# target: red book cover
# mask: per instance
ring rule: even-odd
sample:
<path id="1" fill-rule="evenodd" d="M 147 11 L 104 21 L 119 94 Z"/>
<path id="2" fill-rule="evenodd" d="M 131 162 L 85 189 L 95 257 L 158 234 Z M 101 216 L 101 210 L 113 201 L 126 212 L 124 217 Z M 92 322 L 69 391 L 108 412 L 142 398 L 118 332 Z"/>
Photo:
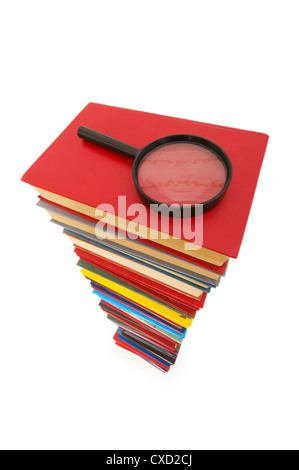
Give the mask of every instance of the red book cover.
<path id="1" fill-rule="evenodd" d="M 203 247 L 231 257 L 237 257 L 245 230 L 257 182 L 268 140 L 268 136 L 264 134 L 170 117 L 90 103 L 82 111 L 31 167 L 22 178 L 23 181 L 40 188 L 96 208 L 100 203 L 112 204 L 117 215 L 118 195 L 126 196 L 127 206 L 141 202 L 132 179 L 132 160 L 118 153 L 82 140 L 77 135 L 77 128 L 82 125 L 90 128 L 139 148 L 143 147 L 156 139 L 173 134 L 191 134 L 201 136 L 215 142 L 228 154 L 233 166 L 233 176 L 232 181 L 222 201 L 214 208 L 203 215 Z M 148 220 L 150 208 L 147 208 Z"/>

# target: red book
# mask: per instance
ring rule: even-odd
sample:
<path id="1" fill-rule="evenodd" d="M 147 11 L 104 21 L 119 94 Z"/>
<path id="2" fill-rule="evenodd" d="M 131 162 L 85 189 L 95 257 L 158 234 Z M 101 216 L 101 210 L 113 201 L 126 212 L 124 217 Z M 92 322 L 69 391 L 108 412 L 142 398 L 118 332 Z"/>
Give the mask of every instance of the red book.
<path id="1" fill-rule="evenodd" d="M 105 307 L 110 316 L 126 324 L 127 326 L 138 330 L 139 334 L 140 333 L 154 342 L 160 345 L 170 352 L 176 353 L 180 347 L 180 343 L 177 342 L 170 337 L 166 336 L 150 327 L 144 324 L 135 318 L 130 317 L 129 315 L 115 307 L 111 308 L 110 304 L 102 300 L 100 304 L 101 308 L 105 310 Z M 121 318 L 118 316 L 121 315 Z"/>
<path id="2" fill-rule="evenodd" d="M 173 250 L 169 247 L 163 246 L 163 251 L 179 257 L 186 260 L 217 273 L 223 275 L 227 269 L 228 261 L 226 261 L 223 265 L 219 266 L 214 265 L 192 257 L 187 254 L 187 252 L 183 253 L 178 253 L 177 251 Z M 50 201 L 40 196 L 39 195 L 39 199 L 53 206 L 64 210 L 66 214 L 68 213 L 76 215 L 95 223 L 100 222 L 96 219 L 88 216 Z M 149 240 L 143 239 L 142 241 L 147 244 L 152 246 L 157 247 L 157 244 Z M 116 231 L 120 233 L 125 233 L 121 229 Z M 158 246 L 161 250 L 161 246 Z M 111 228 L 111 226 L 108 227 Z"/>
<path id="3" fill-rule="evenodd" d="M 155 293 L 154 295 L 158 297 L 160 293 L 167 296 L 170 300 L 174 300 L 178 302 L 177 308 L 182 304 L 188 307 L 192 307 L 195 311 L 203 307 L 206 297 L 206 293 L 202 293 L 202 298 L 198 300 L 178 291 L 153 280 L 145 277 L 132 271 L 130 271 L 123 267 L 115 264 L 97 256 L 85 250 L 83 250 L 75 246 L 75 252 L 79 257 L 95 266 L 121 278 L 127 282 L 132 282 L 136 284 L 136 286 L 144 290 L 147 288 L 151 289 Z"/>
<path id="4" fill-rule="evenodd" d="M 165 303 L 169 306 L 180 310 L 184 314 L 191 317 L 194 317 L 198 309 L 203 307 L 205 300 L 207 294 L 205 292 L 205 297 L 200 300 L 199 306 L 191 308 L 189 304 L 179 302 L 175 299 L 171 298 L 171 291 L 168 292 L 168 296 L 156 290 L 151 289 L 148 285 L 139 282 L 135 282 L 127 277 L 121 275 L 110 270 L 105 267 L 105 268 L 99 264 L 92 263 L 92 260 L 85 256 L 84 252 L 79 254 L 77 251 L 77 255 L 83 260 L 89 262 L 95 266 L 98 267 L 107 273 L 113 275 L 118 279 L 125 282 L 129 285 L 137 288 L 161 301 Z"/>
<path id="5" fill-rule="evenodd" d="M 128 344 L 124 342 L 119 338 L 118 333 L 119 332 L 116 332 L 113 338 L 115 341 L 116 345 L 117 345 L 137 355 L 151 363 L 158 366 L 166 372 L 169 370 L 170 366 L 171 365 L 167 365 L 167 366 L 156 359 L 152 357 L 145 353 L 143 353 L 139 350 L 131 345 Z"/>
<path id="6" fill-rule="evenodd" d="M 204 137 L 216 143 L 228 154 L 233 166 L 233 176 L 232 181 L 223 199 L 215 208 L 203 215 L 203 247 L 230 257 L 237 257 L 244 233 L 269 136 L 260 133 L 230 128 L 114 107 L 90 103 L 83 110 L 51 145 L 23 176 L 22 180 L 34 186 L 95 208 L 102 203 L 112 204 L 117 214 L 118 195 L 125 195 L 127 199 L 127 206 L 141 202 L 132 179 L 132 160 L 118 153 L 82 140 L 77 135 L 78 126 L 83 125 L 136 147 L 141 148 L 159 138 L 173 134 L 192 134 Z M 147 208 L 148 216 L 151 209 Z"/>

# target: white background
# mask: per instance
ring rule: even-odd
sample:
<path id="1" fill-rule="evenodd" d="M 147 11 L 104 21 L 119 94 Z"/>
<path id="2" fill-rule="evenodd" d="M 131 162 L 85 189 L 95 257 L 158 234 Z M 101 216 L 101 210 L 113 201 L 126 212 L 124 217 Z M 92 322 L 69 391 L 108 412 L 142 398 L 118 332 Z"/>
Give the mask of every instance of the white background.
<path id="1" fill-rule="evenodd" d="M 298 365 L 299 354 L 298 283 L 298 104 L 298 1 L 167 1 L 3 1 L 0 14 L 1 79 L 1 187 L 0 402 L 0 448 L 8 449 L 299 449 Z M 71 245 L 58 228 L 50 224 L 47 214 L 35 207 L 36 192 L 19 181 L 25 171 L 89 101 L 269 133 L 270 139 L 255 198 L 239 258 L 230 262 L 227 276 L 216 291 L 211 294 L 188 334 L 176 365 L 168 374 L 163 374 L 132 355 L 116 347 L 112 339 L 115 329 L 100 310 L 88 284 L 79 272 Z"/>

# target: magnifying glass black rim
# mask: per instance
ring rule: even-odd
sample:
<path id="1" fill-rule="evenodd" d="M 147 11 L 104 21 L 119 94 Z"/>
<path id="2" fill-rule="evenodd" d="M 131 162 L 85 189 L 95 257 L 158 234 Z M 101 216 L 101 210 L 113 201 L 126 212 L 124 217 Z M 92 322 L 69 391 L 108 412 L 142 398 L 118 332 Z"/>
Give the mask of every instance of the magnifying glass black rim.
<path id="1" fill-rule="evenodd" d="M 180 143 L 184 142 L 189 143 L 193 143 L 201 146 L 213 151 L 223 163 L 226 169 L 226 180 L 224 186 L 218 194 L 212 198 L 200 204 L 196 204 L 189 206 L 191 211 L 187 214 L 193 216 L 197 213 L 201 213 L 197 211 L 202 205 L 203 212 L 207 212 L 216 206 L 222 199 L 232 180 L 233 170 L 231 162 L 225 151 L 215 143 L 205 138 L 199 136 L 186 134 L 177 134 L 163 137 L 152 142 L 141 149 L 135 158 L 132 170 L 132 176 L 140 197 L 146 205 L 157 205 L 164 204 L 168 209 L 170 205 L 153 199 L 145 193 L 139 185 L 138 176 L 138 170 L 139 166 L 148 153 L 160 146 L 170 143 Z M 180 216 L 186 215 L 182 205 L 180 205 L 180 210 L 176 211 L 175 216 L 178 211 Z M 172 216 L 171 211 L 168 215 Z"/>

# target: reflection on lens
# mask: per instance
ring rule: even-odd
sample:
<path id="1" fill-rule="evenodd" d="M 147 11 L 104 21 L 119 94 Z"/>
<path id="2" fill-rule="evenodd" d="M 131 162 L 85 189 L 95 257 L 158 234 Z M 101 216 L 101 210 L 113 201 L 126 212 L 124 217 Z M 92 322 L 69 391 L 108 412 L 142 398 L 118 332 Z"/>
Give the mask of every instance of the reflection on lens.
<path id="1" fill-rule="evenodd" d="M 212 151 L 199 145 L 191 143 L 178 142 L 160 146 L 147 154 L 139 166 L 138 171 L 138 181 L 141 188 L 146 195 L 157 201 L 168 204 L 200 204 L 211 199 L 221 191 L 226 181 L 226 170 L 224 165 L 220 158 Z"/>

